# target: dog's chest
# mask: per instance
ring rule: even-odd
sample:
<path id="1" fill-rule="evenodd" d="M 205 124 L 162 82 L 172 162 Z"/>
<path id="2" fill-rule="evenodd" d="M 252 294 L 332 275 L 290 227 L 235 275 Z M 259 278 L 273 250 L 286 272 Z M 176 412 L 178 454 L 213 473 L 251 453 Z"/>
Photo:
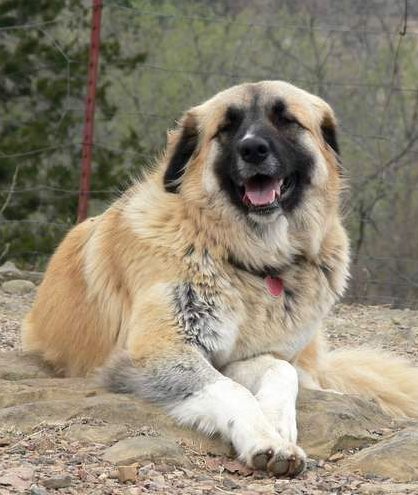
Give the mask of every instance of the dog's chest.
<path id="1" fill-rule="evenodd" d="M 280 279 L 281 289 L 274 293 L 265 278 L 259 277 L 240 271 L 234 271 L 232 276 L 224 276 L 209 256 L 196 258 L 192 255 L 189 259 L 188 281 L 177 284 L 174 289 L 174 302 L 176 319 L 187 342 L 202 349 L 217 367 L 223 366 L 229 362 L 264 353 L 273 352 L 285 359 L 291 360 L 305 347 L 312 337 L 321 319 L 333 303 L 334 298 L 321 271 L 309 264 L 299 264 L 289 269 Z"/>
<path id="2" fill-rule="evenodd" d="M 303 270 L 299 268 L 297 273 L 286 274 L 281 281 L 283 289 L 274 295 L 265 279 L 245 274 L 229 278 L 214 275 L 194 282 L 186 282 L 176 285 L 174 292 L 176 319 L 183 330 L 186 341 L 201 348 L 212 360 L 218 368 L 229 362 L 268 352 L 275 352 L 285 359 L 291 360 L 311 339 L 321 318 L 331 306 L 333 299 L 320 273 L 316 270 Z"/>
<path id="3" fill-rule="evenodd" d="M 241 283 L 237 283 L 241 297 L 244 302 L 243 316 L 232 359 L 241 359 L 263 353 L 273 352 L 287 360 L 291 360 L 309 343 L 317 329 L 321 320 L 329 310 L 335 300 L 335 296 L 332 292 L 320 269 L 307 264 L 293 267 L 283 273 L 281 281 L 283 289 L 279 294 L 273 294 L 265 279 L 247 276 L 241 278 Z"/>
<path id="4" fill-rule="evenodd" d="M 237 341 L 241 321 L 237 307 L 226 304 L 225 297 L 226 293 L 218 290 L 213 285 L 199 284 L 194 284 L 190 282 L 184 282 L 174 287 L 174 303 L 176 320 L 182 329 L 184 338 L 189 344 L 196 345 L 211 358 L 216 356 L 223 361 L 232 353 Z"/>

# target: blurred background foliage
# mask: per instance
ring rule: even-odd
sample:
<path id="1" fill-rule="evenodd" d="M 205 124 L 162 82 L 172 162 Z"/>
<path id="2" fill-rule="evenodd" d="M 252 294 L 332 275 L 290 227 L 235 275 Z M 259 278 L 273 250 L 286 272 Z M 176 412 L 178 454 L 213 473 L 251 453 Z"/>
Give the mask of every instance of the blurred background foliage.
<path id="1" fill-rule="evenodd" d="M 350 300 L 418 306 L 418 30 L 418 3 L 401 0 L 223 0 L 152 0 L 104 0 L 93 165 L 91 214 L 99 213 L 164 146 L 166 129 L 172 126 L 183 111 L 221 89 L 239 82 L 282 78 L 321 96 L 333 106 L 339 119 L 342 155 L 350 185 L 349 199 L 345 203 L 346 221 L 353 244 L 353 278 Z M 9 259 L 25 267 L 42 268 L 59 240 L 75 221 L 80 169 L 83 115 L 87 72 L 91 3 L 83 0 L 41 0 L 37 2 L 2 0 L 0 10 L 0 262 Z"/>

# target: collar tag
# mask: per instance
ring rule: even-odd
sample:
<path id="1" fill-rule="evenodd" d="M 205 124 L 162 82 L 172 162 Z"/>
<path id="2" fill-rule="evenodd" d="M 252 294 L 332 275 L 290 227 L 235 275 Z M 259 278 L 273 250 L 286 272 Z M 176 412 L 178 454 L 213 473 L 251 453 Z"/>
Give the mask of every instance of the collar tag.
<path id="1" fill-rule="evenodd" d="M 282 293 L 284 288 L 282 279 L 278 277 L 266 276 L 265 279 L 268 291 L 272 297 L 279 297 Z"/>

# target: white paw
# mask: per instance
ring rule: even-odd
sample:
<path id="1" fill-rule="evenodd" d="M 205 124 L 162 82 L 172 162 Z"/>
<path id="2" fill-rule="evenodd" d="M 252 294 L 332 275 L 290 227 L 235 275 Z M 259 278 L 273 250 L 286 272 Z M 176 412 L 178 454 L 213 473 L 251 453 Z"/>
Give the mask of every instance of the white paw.
<path id="1" fill-rule="evenodd" d="M 293 477 L 302 473 L 306 465 L 306 455 L 302 449 L 296 445 L 279 439 L 278 441 L 270 442 L 265 441 L 258 445 L 254 445 L 250 452 L 246 452 L 245 459 L 246 463 L 251 467 L 256 469 L 269 471 L 276 476 L 284 476 Z"/>

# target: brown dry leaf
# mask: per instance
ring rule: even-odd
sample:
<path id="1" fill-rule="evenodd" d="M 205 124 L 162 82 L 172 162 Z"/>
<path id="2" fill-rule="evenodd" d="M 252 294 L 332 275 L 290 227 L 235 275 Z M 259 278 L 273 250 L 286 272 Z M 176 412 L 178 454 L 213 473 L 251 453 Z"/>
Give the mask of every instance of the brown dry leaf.
<path id="1" fill-rule="evenodd" d="M 87 471 L 82 467 L 79 467 L 77 470 L 77 475 L 80 480 L 85 481 L 87 479 L 88 475 Z"/>
<path id="2" fill-rule="evenodd" d="M 205 462 L 207 468 L 211 471 L 215 471 L 219 472 L 220 470 L 221 472 L 224 470 L 223 463 L 223 459 L 225 459 L 220 457 L 217 457 L 213 458 L 207 458 Z"/>
<path id="3" fill-rule="evenodd" d="M 254 470 L 243 464 L 237 460 L 227 460 L 227 461 L 223 463 L 225 470 L 232 474 L 238 474 L 244 476 L 249 476 L 253 474 Z"/>
<path id="4" fill-rule="evenodd" d="M 244 476 L 249 476 L 253 474 L 254 470 L 246 466 L 237 460 L 233 460 L 223 457 L 218 457 L 214 458 L 210 458 L 206 460 L 206 466 L 209 470 L 221 472 L 225 470 L 229 473 L 234 474 L 238 474 Z"/>

